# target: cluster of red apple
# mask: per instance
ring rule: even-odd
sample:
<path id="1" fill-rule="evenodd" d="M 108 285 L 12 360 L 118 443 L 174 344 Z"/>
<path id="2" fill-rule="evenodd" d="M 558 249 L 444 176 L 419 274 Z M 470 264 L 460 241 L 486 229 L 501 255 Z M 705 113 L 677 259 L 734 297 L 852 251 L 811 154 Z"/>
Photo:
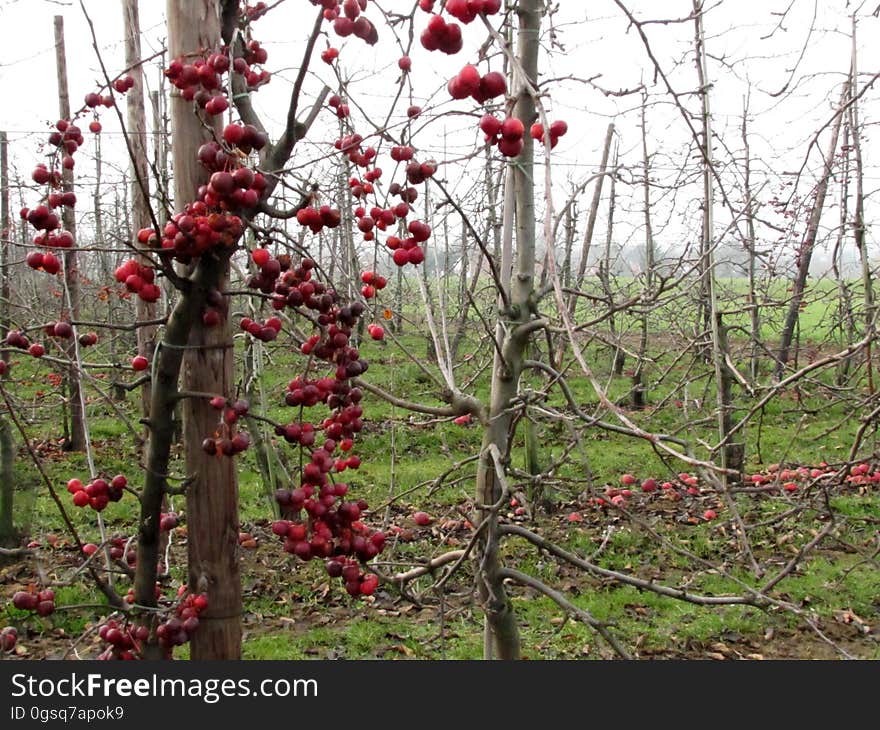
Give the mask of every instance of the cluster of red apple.
<path id="1" fill-rule="evenodd" d="M 92 109 L 95 109 L 100 106 L 107 108 L 113 107 L 115 103 L 114 99 L 112 95 L 107 95 L 103 96 L 96 92 L 91 92 L 86 94 L 84 100 L 85 106 Z"/>
<path id="2" fill-rule="evenodd" d="M 387 286 L 387 279 L 373 271 L 368 270 L 361 273 L 361 279 L 363 283 L 361 292 L 365 299 L 369 299 L 375 297 L 377 293 Z"/>
<path id="3" fill-rule="evenodd" d="M 254 263 L 258 268 L 258 272 L 249 276 L 246 282 L 248 287 L 258 289 L 265 293 L 269 293 L 273 291 L 276 281 L 282 272 L 288 271 L 290 267 L 290 257 L 285 254 L 275 259 L 267 249 L 261 248 L 252 249 L 251 257 Z"/>
<path id="4" fill-rule="evenodd" d="M 355 133 L 342 136 L 334 142 L 334 147 L 344 153 L 348 158 L 350 162 L 356 166 L 366 168 L 373 162 L 377 154 L 375 148 L 369 147 L 362 149 L 363 136 Z M 381 169 L 377 172 L 373 171 L 367 173 L 370 177 L 367 182 L 372 182 L 376 179 L 381 176 Z"/>
<path id="5" fill-rule="evenodd" d="M 225 456 L 232 457 L 246 450 L 250 445 L 250 436 L 245 432 L 239 431 L 233 435 L 219 438 L 211 437 L 207 437 L 203 440 L 202 445 L 203 450 L 208 454 L 214 456 Z"/>
<path id="6" fill-rule="evenodd" d="M 211 455 L 233 456 L 246 450 L 250 444 L 250 436 L 245 432 L 240 431 L 233 433 L 234 426 L 240 418 L 246 416 L 249 410 L 249 404 L 247 400 L 242 399 L 232 402 L 222 396 L 216 396 L 210 400 L 210 405 L 221 413 L 218 431 L 227 435 L 218 438 L 210 437 L 204 439 L 201 446 L 205 452 Z"/>
<path id="7" fill-rule="evenodd" d="M 129 259 L 115 269 L 114 276 L 116 281 L 125 285 L 127 291 L 137 294 L 140 299 L 147 302 L 155 302 L 161 297 L 161 290 L 155 283 L 155 270 L 151 267 L 142 264 L 134 259 Z"/>
<path id="8" fill-rule="evenodd" d="M 169 657 L 173 647 L 182 645 L 188 642 L 199 626 L 199 615 L 208 608 L 208 597 L 204 594 L 186 594 L 176 607 L 174 616 L 159 625 L 156 630 L 156 636 L 161 646 L 165 647 Z M 186 589 L 181 587 L 181 597 Z"/>
<path id="9" fill-rule="evenodd" d="M 461 28 L 457 23 L 447 23 L 441 15 L 432 15 L 427 26 L 420 35 L 421 45 L 428 51 L 438 50 L 449 55 L 453 55 L 459 52 L 463 47 Z M 420 6 L 427 12 L 431 12 L 426 6 L 433 8 L 433 2 L 426 2 L 420 0 Z"/>
<path id="10" fill-rule="evenodd" d="M 366 195 L 374 192 L 374 187 L 371 181 L 361 180 L 356 177 L 351 177 L 348 182 L 350 192 L 355 199 L 363 198 Z"/>
<path id="11" fill-rule="evenodd" d="M 35 270 L 41 270 L 51 275 L 57 274 L 60 271 L 61 263 L 60 259 L 50 252 L 43 253 L 39 251 L 30 251 L 26 257 L 26 262 L 29 267 Z"/>
<path id="12" fill-rule="evenodd" d="M 55 611 L 55 593 L 50 589 L 46 589 L 41 591 L 37 591 L 32 587 L 25 591 L 18 591 L 14 593 L 12 602 L 14 607 L 20 610 L 35 611 L 39 616 L 44 617 L 50 615 Z"/>
<path id="13" fill-rule="evenodd" d="M 114 80 L 112 83 L 113 88 L 120 94 L 125 94 L 134 87 L 135 82 L 133 77 L 129 75 L 125 75 Z"/>
<path id="14" fill-rule="evenodd" d="M 254 5 L 244 5 L 243 14 L 247 21 L 254 21 L 261 17 L 267 12 L 268 8 L 267 3 L 261 0 Z"/>
<path id="15" fill-rule="evenodd" d="M 5 338 L 4 343 L 8 346 L 23 350 L 27 350 L 30 345 L 29 339 L 19 330 L 10 330 Z"/>
<path id="16" fill-rule="evenodd" d="M 6 345 L 20 349 L 26 350 L 32 357 L 39 358 L 45 355 L 45 347 L 39 343 L 31 343 L 25 335 L 19 330 L 11 330 L 7 335 L 4 341 Z M 50 336 L 69 337 L 72 330 L 68 334 L 67 331 L 70 327 L 69 323 L 63 322 L 61 323 L 51 323 L 46 326 L 45 330 Z M 55 328 L 59 328 L 57 335 Z"/>
<path id="17" fill-rule="evenodd" d="M 341 222 L 341 212 L 325 204 L 317 208 L 309 206 L 303 208 L 298 211 L 296 216 L 298 223 L 309 228 L 315 235 L 325 228 L 335 228 L 339 226 Z"/>
<path id="18" fill-rule="evenodd" d="M 485 135 L 485 141 L 491 145 L 497 145 L 500 152 L 504 155 L 512 158 L 519 155 L 523 147 L 523 138 L 525 129 L 522 121 L 514 117 L 508 117 L 502 121 L 493 115 L 487 113 L 481 118 L 479 126 Z"/>
<path id="19" fill-rule="evenodd" d="M 97 660 L 134 660 L 139 657 L 141 644 L 149 638 L 149 628 L 142 625 L 138 626 L 125 622 L 119 622 L 113 619 L 108 619 L 98 630 L 99 637 L 108 644 L 108 647 L 97 656 Z"/>
<path id="20" fill-rule="evenodd" d="M 447 0 L 445 8 L 448 13 L 464 24 L 468 24 L 474 20 L 479 14 L 490 15 L 498 13 L 501 7 L 501 0 Z"/>
<path id="21" fill-rule="evenodd" d="M 407 229 L 410 235 L 402 239 L 397 236 L 389 236 L 386 240 L 386 246 L 393 251 L 393 260 L 396 265 L 401 267 L 410 264 L 417 265 L 422 263 L 425 258 L 424 249 L 418 244 L 426 242 L 430 238 L 431 230 L 425 223 L 416 220 L 409 223 Z"/>
<path id="22" fill-rule="evenodd" d="M 271 76 L 267 70 L 258 71 L 252 68 L 252 64 L 265 64 L 268 54 L 257 41 L 250 41 L 247 46 L 245 56 L 236 58 L 230 64 L 230 59 L 226 52 L 215 52 L 204 58 L 198 58 L 189 63 L 184 59 L 174 59 L 165 71 L 165 75 L 174 86 L 180 90 L 183 99 L 194 102 L 208 114 L 213 116 L 221 114 L 229 108 L 229 103 L 224 93 L 222 76 L 230 70 L 243 76 L 249 88 L 253 89 L 269 82 Z"/>
<path id="23" fill-rule="evenodd" d="M 318 318 L 319 331 L 302 343 L 301 351 L 315 360 L 323 361 L 334 367 L 333 375 L 314 379 L 300 375 L 289 382 L 285 398 L 286 405 L 302 409 L 324 404 L 333 411 L 319 426 L 326 439 L 321 446 L 313 449 L 300 471 L 299 486 L 293 489 L 279 489 L 275 496 L 285 518 L 273 524 L 273 532 L 284 540 L 284 549 L 304 560 L 328 558 L 327 569 L 331 576 L 345 578 L 346 590 L 353 596 L 368 595 L 375 591 L 379 580 L 361 571 L 358 562 L 374 558 L 384 546 L 384 535 L 372 532 L 359 521 L 368 506 L 364 500 L 345 500 L 349 490 L 348 484 L 336 482 L 331 475 L 360 467 L 361 459 L 351 452 L 356 434 L 363 428 L 361 400 L 363 395 L 360 389 L 352 386 L 351 379 L 366 371 L 368 364 L 351 344 L 353 330 L 366 308 L 360 301 L 341 307 L 336 302 Z M 298 422 L 276 425 L 275 433 L 290 443 L 297 443 L 303 448 L 314 448 L 318 427 L 300 417 Z M 376 287 L 382 280 L 371 272 L 365 272 L 364 286 Z M 307 515 L 305 521 L 299 517 L 302 511 Z"/>
<path id="24" fill-rule="evenodd" d="M 339 37 L 347 37 L 353 35 L 371 45 L 378 43 L 378 33 L 373 23 L 361 13 L 367 9 L 367 0 L 311 0 L 312 5 L 324 7 L 323 15 L 325 19 L 333 22 L 333 30 Z"/>
<path id="25" fill-rule="evenodd" d="M 48 186 L 49 190 L 45 197 L 46 202 L 38 205 L 32 209 L 25 207 L 20 210 L 20 216 L 30 224 L 37 232 L 33 239 L 33 245 L 55 248 L 71 248 L 74 244 L 73 236 L 70 231 L 61 230 L 61 220 L 54 210 L 60 207 L 74 207 L 76 203 L 76 195 L 72 191 L 62 192 L 55 192 L 62 185 L 62 176 L 55 166 L 56 155 L 61 154 L 61 166 L 66 169 L 71 169 L 75 166 L 74 154 L 85 141 L 79 128 L 69 120 L 57 120 L 54 130 L 48 136 L 48 143 L 56 149 L 50 168 L 44 163 L 38 164 L 32 172 L 32 178 L 36 184 Z M 54 274 L 61 270 L 56 258 L 51 255 L 47 266 L 45 259 L 40 261 L 35 257 L 29 263 L 33 269 L 42 269 L 47 273 Z"/>
<path id="26" fill-rule="evenodd" d="M 254 338 L 264 342 L 270 342 L 276 339 L 282 327 L 282 321 L 277 317 L 273 316 L 266 319 L 262 322 L 252 320 L 251 318 L 245 317 L 241 319 L 240 324 L 241 329 L 251 334 Z"/>
<path id="27" fill-rule="evenodd" d="M 341 97 L 337 94 L 332 94 L 328 100 L 328 105 L 333 108 L 338 118 L 344 119 L 350 116 L 350 107 L 344 103 Z"/>
<path id="28" fill-rule="evenodd" d="M 187 263 L 211 249 L 218 247 L 227 247 L 235 245 L 244 230 L 244 224 L 238 216 L 212 211 L 205 202 L 200 200 L 186 205 L 184 211 L 177 214 L 164 225 L 161 250 L 182 263 Z M 154 240 L 153 231 L 144 228 L 145 235 L 150 241 Z"/>
<path id="29" fill-rule="evenodd" d="M 489 72 L 481 77 L 479 70 L 473 65 L 469 64 L 464 66 L 460 72 L 447 83 L 447 89 L 453 99 L 459 100 L 471 97 L 480 104 L 507 93 L 507 84 L 504 75 L 497 71 Z"/>
<path id="30" fill-rule="evenodd" d="M 315 264 L 313 260 L 304 257 L 296 267 L 292 267 L 289 256 L 283 255 L 277 258 L 271 257 L 266 249 L 255 249 L 252 254 L 255 263 L 262 262 L 259 273 L 249 276 L 246 282 L 250 288 L 257 288 L 266 293 L 274 292 L 272 303 L 273 308 L 280 311 L 286 307 L 296 308 L 302 306 L 318 312 L 320 322 L 331 309 L 339 298 L 335 291 L 326 287 L 323 283 L 311 280 Z M 256 337 L 255 328 L 249 318 L 243 318 L 242 327 Z M 276 328 L 276 335 L 280 328 L 280 319 L 276 323 L 275 318 L 260 325 L 261 329 L 267 327 Z M 262 332 L 262 336 L 268 336 L 274 339 L 269 332 Z M 329 323 L 329 317 L 324 323 Z"/>
<path id="31" fill-rule="evenodd" d="M 551 149 L 555 148 L 559 138 L 565 135 L 568 130 L 568 126 L 566 122 L 558 119 L 550 124 L 549 131 L 550 145 Z M 534 123 L 530 129 L 530 136 L 535 140 L 545 144 L 545 131 L 544 126 L 540 123 Z"/>
<path id="32" fill-rule="evenodd" d="M 5 626 L 0 631 L 0 652 L 12 652 L 16 645 L 18 637 L 17 630 L 14 626 Z"/>
<path id="33" fill-rule="evenodd" d="M 121 500 L 127 483 L 126 477 L 120 474 L 112 478 L 109 483 L 103 478 L 94 478 L 89 483 L 84 485 L 80 479 L 74 478 L 67 481 L 67 490 L 72 496 L 73 504 L 79 508 L 90 506 L 94 511 L 101 512 L 106 508 L 109 502 L 117 502 Z"/>
<path id="34" fill-rule="evenodd" d="M 79 127 L 67 120 L 62 120 L 56 122 L 56 131 L 49 134 L 48 140 L 49 144 L 57 148 L 62 154 L 62 166 L 66 169 L 73 169 L 75 162 L 73 156 L 85 140 Z M 44 166 L 38 166 L 34 172 L 33 178 L 36 183 L 42 185 L 50 182 L 53 176 Z"/>
<path id="35" fill-rule="evenodd" d="M 129 565 L 136 564 L 136 552 L 133 547 L 126 548 L 128 541 L 122 537 L 112 537 L 108 544 L 108 549 L 109 557 L 114 560 L 119 560 L 125 557 Z M 87 556 L 93 556 L 99 549 L 98 545 L 91 543 L 87 543 L 82 546 L 82 552 Z"/>

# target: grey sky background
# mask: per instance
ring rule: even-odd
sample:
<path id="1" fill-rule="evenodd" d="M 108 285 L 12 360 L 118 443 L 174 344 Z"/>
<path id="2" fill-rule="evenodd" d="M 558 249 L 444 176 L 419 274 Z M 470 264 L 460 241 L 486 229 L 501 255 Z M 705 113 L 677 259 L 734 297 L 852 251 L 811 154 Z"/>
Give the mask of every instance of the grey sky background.
<path id="1" fill-rule="evenodd" d="M 762 186 L 763 200 L 783 191 L 786 174 L 808 162 L 799 192 L 806 196 L 815 180 L 825 139 L 810 148 L 814 134 L 830 117 L 850 62 L 851 14 L 859 17 L 859 67 L 863 84 L 879 69 L 876 39 L 880 22 L 871 3 L 822 0 L 724 0 L 707 3 L 706 26 L 714 126 L 719 138 L 716 153 L 722 165 L 741 152 L 739 133 L 745 96 L 749 98 L 755 185 Z M 680 169 L 692 143 L 684 123 L 658 79 L 638 35 L 612 0 L 562 1 L 545 24 L 543 71 L 550 117 L 566 119 L 570 130 L 553 152 L 555 207 L 563 205 L 567 191 L 594 172 L 606 126 L 612 119 L 618 126 L 621 162 L 635 168 L 640 164 L 639 95 L 608 97 L 582 79 L 614 92 L 646 84 L 650 94 L 648 133 L 657 190 L 656 235 L 659 247 L 673 247 L 691 231 L 699 185 L 672 194 L 661 187 L 681 178 Z M 76 108 L 101 76 L 88 27 L 78 0 L 0 0 L 0 82 L 6 102 L 0 107 L 0 127 L 9 133 L 13 163 L 28 179 L 48 127 L 57 117 L 52 16 L 64 15 L 72 103 Z M 477 140 L 476 121 L 481 111 L 474 103 L 450 101 L 444 82 L 466 62 L 472 62 L 487 33 L 477 22 L 465 27 L 465 50 L 453 58 L 425 51 L 416 40 L 428 17 L 418 10 L 413 49 L 413 102 L 424 106 L 426 127 L 415 140 L 426 158 L 457 159 L 472 151 Z M 290 88 L 316 8 L 306 0 L 288 0 L 255 25 L 255 33 L 267 49 L 274 80 L 255 97 L 271 133 L 280 130 Z M 395 39 L 373 6 L 366 13 L 379 25 L 380 43 L 374 47 L 329 35 L 326 40 L 342 50 L 339 62 L 344 75 L 351 78 L 351 93 L 373 120 L 382 120 L 399 74 L 395 63 L 407 38 Z M 693 58 L 693 22 L 646 25 L 653 51 L 678 93 L 692 92 L 697 84 Z M 95 26 L 100 51 L 110 72 L 123 68 L 123 24 L 119 0 L 83 0 Z M 155 53 L 164 47 L 164 0 L 140 0 L 143 54 Z M 876 91 L 871 88 L 863 98 L 860 111 L 865 130 L 866 191 L 872 196 L 880 178 L 871 144 L 876 118 Z M 327 112 L 292 164 L 306 171 L 312 160 L 326 153 L 338 130 L 335 118 Z M 631 0 L 627 4 L 641 20 L 686 18 L 692 7 L 688 0 Z M 622 184 L 619 239 L 638 241 L 641 228 L 640 189 Z M 115 114 L 103 113 L 103 150 L 108 166 L 123 169 L 127 164 Z M 454 189 L 463 194 L 472 183 L 480 162 L 444 168 Z M 331 70 L 316 57 L 305 94 L 315 94 L 323 82 L 335 86 Z M 83 185 L 89 184 L 94 141 L 89 136 L 77 159 L 77 174 Z M 382 8 L 408 12 L 414 0 L 384 0 Z M 158 66 L 147 69 L 148 89 L 158 87 Z M 405 98 L 391 124 L 401 125 L 409 100 Z M 497 56 L 479 65 L 483 69 L 502 67 Z M 681 98 L 694 111 L 699 105 L 696 95 Z M 825 218 L 830 227 L 837 221 L 834 211 Z M 763 230 L 768 241 L 779 234 Z M 730 172 L 732 191 L 737 177 Z"/>

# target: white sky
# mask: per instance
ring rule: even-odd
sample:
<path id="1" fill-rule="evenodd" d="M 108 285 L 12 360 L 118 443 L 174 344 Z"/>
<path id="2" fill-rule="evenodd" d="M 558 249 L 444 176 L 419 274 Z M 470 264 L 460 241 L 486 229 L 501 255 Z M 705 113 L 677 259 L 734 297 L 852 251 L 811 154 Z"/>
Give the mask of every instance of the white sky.
<path id="1" fill-rule="evenodd" d="M 715 129 L 734 155 L 740 150 L 739 127 L 747 81 L 751 81 L 751 124 L 756 183 L 768 180 L 767 192 L 778 183 L 778 174 L 799 168 L 815 130 L 828 119 L 850 60 L 850 14 L 860 7 L 859 48 L 863 80 L 878 69 L 877 33 L 880 21 L 871 15 L 876 4 L 823 0 L 725 0 L 712 4 L 706 19 Z M 668 178 L 681 163 L 688 137 L 684 123 L 663 93 L 639 39 L 611 0 L 563 1 L 552 22 L 562 49 L 545 44 L 544 78 L 564 79 L 549 86 L 551 117 L 567 119 L 570 131 L 553 153 L 556 206 L 563 204 L 565 190 L 594 172 L 606 124 L 614 118 L 620 128 L 622 161 L 635 166 L 641 161 L 636 95 L 618 99 L 607 97 L 576 79 L 598 76 L 596 83 L 608 89 L 632 88 L 644 79 L 655 103 L 649 113 L 649 141 L 659 182 Z M 101 76 L 79 0 L 0 0 L 0 84 L 5 102 L 0 108 L 0 128 L 10 133 L 12 160 L 28 175 L 48 122 L 57 118 L 52 15 L 64 15 L 72 103 L 77 104 Z M 256 98 L 270 129 L 279 129 L 290 85 L 315 9 L 307 0 L 288 0 L 256 25 L 256 34 L 270 52 L 268 66 L 277 76 Z M 342 49 L 339 65 L 352 80 L 352 96 L 381 120 L 398 76 L 396 60 L 400 52 L 380 23 L 380 43 L 372 49 L 356 39 L 329 38 Z M 423 50 L 416 39 L 412 52 L 415 102 L 440 111 L 481 113 L 474 103 L 450 101 L 444 82 L 466 62 L 473 61 L 486 32 L 476 23 L 465 28 L 465 51 L 452 58 Z M 646 26 L 655 53 L 678 91 L 689 91 L 697 85 L 692 53 L 693 23 Z M 458 157 L 472 149 L 477 137 L 474 115 L 425 115 L 432 122 L 416 141 L 438 159 Z M 122 3 L 116 0 L 84 0 L 94 22 L 105 63 L 111 71 L 123 68 Z M 699 193 L 697 186 L 667 204 L 668 230 L 659 214 L 656 233 L 659 245 L 674 245 L 685 221 Z M 140 0 L 144 55 L 162 49 L 164 0 Z M 692 8 L 688 0 L 630 0 L 639 18 L 684 18 Z M 872 192 L 880 178 L 871 149 L 877 92 L 870 90 L 860 109 L 866 129 L 867 192 Z M 626 200 L 619 211 L 622 237 L 641 235 L 640 191 L 617 188 L 623 195 L 633 195 L 628 214 Z M 327 113 L 314 130 L 319 147 L 305 145 L 295 163 L 303 165 L 317 152 L 323 153 L 336 134 L 336 120 Z M 111 162 L 126 165 L 114 115 L 104 113 L 104 154 Z M 316 57 L 307 93 L 314 94 L 321 80 L 334 84 L 328 67 Z M 77 174 L 87 183 L 92 141 L 78 155 Z M 408 12 L 415 0 L 383 0 L 382 7 Z M 157 88 L 159 70 L 148 72 L 148 87 Z M 428 16 L 417 12 L 416 38 Z M 410 101 L 404 100 L 394 120 L 400 122 Z M 470 177 L 448 176 L 464 189 Z M 816 171 L 818 156 L 814 148 L 808 170 Z M 790 94 L 771 97 L 789 82 Z M 500 67 L 497 56 L 480 68 Z M 779 13 L 791 6 L 780 27 Z M 379 20 L 376 7 L 367 16 Z M 719 146 L 719 159 L 730 156 Z M 686 101 L 696 110 L 695 96 Z"/>

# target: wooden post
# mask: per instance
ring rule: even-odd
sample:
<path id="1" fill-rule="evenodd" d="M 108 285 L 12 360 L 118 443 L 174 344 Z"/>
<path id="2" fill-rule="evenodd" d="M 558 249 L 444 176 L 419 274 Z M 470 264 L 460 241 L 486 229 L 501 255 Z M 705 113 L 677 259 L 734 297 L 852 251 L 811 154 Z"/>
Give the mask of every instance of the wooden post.
<path id="1" fill-rule="evenodd" d="M 69 400 L 70 425 L 68 439 L 64 448 L 73 451 L 81 451 L 85 449 L 85 429 L 80 377 L 76 357 L 76 344 L 72 340 L 67 347 L 67 354 L 71 361 L 67 371 L 67 393 Z M 77 254 L 76 222 L 74 208 L 65 205 L 62 212 L 62 221 L 64 228 L 72 234 L 75 242 L 74 247 L 66 250 L 64 256 L 64 271 L 68 313 L 71 320 L 80 319 L 80 293 Z M 56 47 L 56 62 L 60 119 L 70 120 L 71 115 L 68 88 L 63 17 L 54 16 L 54 31 Z M 74 177 L 73 170 L 64 168 L 62 172 L 62 192 L 74 192 Z"/>
<path id="2" fill-rule="evenodd" d="M 10 226 L 9 204 L 8 143 L 6 132 L 0 134 L 0 338 L 5 338 L 10 328 L 9 316 L 10 296 L 10 241 L 12 234 Z M 14 492 L 15 485 L 13 475 L 14 447 L 11 427 L 5 417 L 0 417 L 0 546 L 12 546 L 16 541 L 13 516 Z M 5 349 L 2 353 L 2 361 L 8 364 L 10 355 Z"/>
<path id="3" fill-rule="evenodd" d="M 213 434 L 217 427 L 217 413 L 204 398 L 188 398 L 183 402 L 184 446 L 187 472 L 192 478 L 187 491 L 189 589 L 208 593 L 209 606 L 192 641 L 192 659 L 235 659 L 240 657 L 241 633 L 241 589 L 239 567 L 238 489 L 235 459 L 210 456 L 201 448 L 202 439 Z M 183 388 L 187 391 L 232 396 L 233 362 L 233 342 L 227 317 L 217 326 L 206 329 L 196 315 L 183 361 Z M 192 104 L 173 92 L 171 104 L 175 209 L 179 210 L 196 197 L 197 188 L 208 181 L 207 170 L 197 162 L 197 149 L 208 137 L 208 131 L 193 110 Z M 217 0 L 167 0 L 169 58 L 176 58 L 218 46 L 220 41 L 220 12 Z M 197 266 L 200 286 L 205 294 L 212 289 L 225 291 L 229 278 L 228 252 L 203 255 Z M 221 121 L 216 117 L 211 123 L 219 137 Z"/>
<path id="4" fill-rule="evenodd" d="M 137 231 L 151 227 L 149 172 L 146 141 L 147 130 L 144 101 L 143 74 L 141 56 L 138 0 L 124 0 L 125 48 L 125 61 L 135 85 L 126 93 L 127 115 L 127 129 L 131 154 L 131 194 L 132 226 L 135 246 L 137 246 Z M 137 332 L 137 353 L 152 361 L 155 348 L 156 325 L 138 327 Z M 136 302 L 137 321 L 148 321 L 156 318 L 157 306 L 156 302 L 147 302 L 137 297 Z M 146 384 L 140 392 L 143 416 L 148 418 L 151 395 L 150 384 Z"/>
<path id="5" fill-rule="evenodd" d="M 0 339 L 4 339 L 10 329 L 9 312 L 11 291 L 10 286 L 10 273 L 9 269 L 11 240 L 13 236 L 13 231 L 11 226 L 9 192 L 8 161 L 8 140 L 6 131 L 0 131 L 0 278 L 0 322 Z M 4 349 L 0 357 L 8 364 L 10 356 L 8 351 Z"/>

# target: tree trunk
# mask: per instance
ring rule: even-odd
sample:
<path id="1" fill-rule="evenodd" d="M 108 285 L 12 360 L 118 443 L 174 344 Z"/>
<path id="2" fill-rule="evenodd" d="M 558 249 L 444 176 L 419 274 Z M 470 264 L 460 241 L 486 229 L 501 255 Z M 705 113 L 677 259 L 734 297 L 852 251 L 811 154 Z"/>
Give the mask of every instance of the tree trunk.
<path id="1" fill-rule="evenodd" d="M 640 317 L 640 327 L 641 331 L 637 361 L 632 379 L 631 402 L 633 409 L 637 410 L 645 408 L 647 403 L 647 395 L 644 380 L 644 363 L 647 355 L 648 337 L 648 313 L 653 283 L 654 257 L 654 244 L 650 205 L 649 159 L 647 145 L 646 114 L 647 92 L 642 90 L 641 117 L 642 148 L 643 164 L 643 199 L 645 235 L 645 296 L 646 302 L 642 304 L 642 311 Z"/>
<path id="2" fill-rule="evenodd" d="M 8 154 L 7 136 L 5 131 L 0 133 L 0 339 L 5 339 L 10 328 L 9 311 L 11 290 L 10 283 L 10 241 L 12 234 L 10 227 L 9 201 Z M 17 542 L 14 524 L 14 490 L 13 467 L 15 451 L 11 427 L 5 417 L 0 417 L 0 546 L 12 546 Z M 8 365 L 10 357 L 5 347 L 2 352 L 2 361 Z"/>
<path id="3" fill-rule="evenodd" d="M 817 185 L 815 198 L 804 237 L 799 251 L 797 271 L 793 284 L 793 289 L 781 336 L 775 372 L 777 379 L 782 379 L 789 358 L 796 325 L 798 321 L 801 303 L 803 299 L 813 250 L 817 237 L 826 195 L 833 168 L 843 113 L 843 108 L 849 93 L 849 81 L 846 81 L 841 94 L 838 112 L 834 119 L 828 146 L 824 159 L 822 175 Z"/>
<path id="4" fill-rule="evenodd" d="M 73 451 L 81 451 L 85 449 L 84 401 L 82 395 L 76 342 L 72 339 L 66 347 L 66 354 L 71 361 L 66 374 L 67 394 L 69 401 L 70 424 L 65 449 Z M 75 213 L 71 206 L 63 206 L 62 221 L 65 229 L 73 235 L 75 246 L 64 253 L 64 274 L 68 316 L 74 321 L 80 318 L 80 296 Z M 54 21 L 59 107 L 60 119 L 69 120 L 71 116 L 68 88 L 63 20 L 63 16 L 55 16 Z M 74 175 L 72 169 L 62 168 L 62 192 L 74 192 Z"/>
<path id="5" fill-rule="evenodd" d="M 582 285 L 585 274 L 600 201 L 602 189 L 606 175 L 608 159 L 615 128 L 614 124 L 610 123 L 607 127 L 599 169 L 599 174 L 596 180 L 592 199 L 578 267 L 576 286 L 579 290 Z M 577 300 L 573 296 L 569 303 L 570 311 L 573 302 Z"/>
<path id="6" fill-rule="evenodd" d="M 745 218 L 747 229 L 747 236 L 746 247 L 748 258 L 748 302 L 747 307 L 749 312 L 751 349 L 750 360 L 750 375 L 753 381 L 758 379 L 760 366 L 760 355 L 762 347 L 760 311 L 756 280 L 757 266 L 756 237 L 754 221 L 754 204 L 751 191 L 751 172 L 750 149 L 747 131 L 747 120 L 748 108 L 744 105 L 741 133 L 744 150 L 744 174 Z"/>
<path id="7" fill-rule="evenodd" d="M 133 238 L 135 247 L 148 248 L 137 243 L 137 232 L 145 228 L 151 228 L 149 172 L 146 141 L 147 135 L 140 39 L 138 0 L 124 0 L 125 48 L 125 61 L 135 85 L 126 93 L 128 142 L 131 160 L 131 201 Z M 137 353 L 153 361 L 157 327 L 151 325 L 137 327 Z M 158 307 L 155 302 L 148 302 L 136 297 L 137 322 L 155 320 Z M 151 397 L 150 386 L 148 382 L 141 390 L 141 405 L 144 418 L 148 417 Z"/>
<path id="8" fill-rule="evenodd" d="M 477 476 L 477 503 L 486 506 L 496 503 L 501 497 L 502 487 L 496 470 L 505 468 L 502 460 L 508 456 L 512 414 L 511 403 L 516 396 L 527 348 L 534 305 L 532 301 L 535 271 L 534 145 L 531 136 L 525 135 L 522 151 L 513 167 L 512 179 L 516 221 L 516 272 L 512 267 L 512 258 L 502 255 L 501 277 L 509 299 L 509 311 L 503 313 L 507 327 L 497 326 L 496 337 L 500 344 L 500 352 L 496 349 L 492 374 L 488 423 L 485 427 Z M 520 655 L 520 639 L 514 611 L 501 577 L 502 565 L 498 551 L 497 514 L 482 508 L 479 517 L 487 523 L 477 547 L 477 562 L 480 567 L 479 596 L 487 618 L 487 639 L 491 637 L 491 647 L 500 659 L 518 659 Z M 543 5 L 539 0 L 522 0 L 515 6 L 519 19 L 517 55 L 526 78 L 517 94 L 513 114 L 528 129 L 536 117 L 535 102 L 525 84 L 536 84 L 538 66 L 540 22 Z"/>
<path id="9" fill-rule="evenodd" d="M 875 331 L 875 306 L 872 275 L 865 235 L 863 179 L 864 175 L 861 141 L 861 132 L 859 122 L 858 88 L 857 84 L 858 76 L 856 33 L 856 15 L 852 15 L 852 46 L 851 79 L 849 86 L 849 120 L 852 133 L 852 147 L 855 158 L 855 192 L 853 230 L 854 240 L 859 253 L 864 302 L 865 336 L 870 335 L 865 350 L 865 361 L 868 392 L 873 395 L 875 391 L 872 357 L 872 344 Z"/>
<path id="10" fill-rule="evenodd" d="M 194 592 L 207 593 L 209 605 L 192 640 L 191 655 L 193 659 L 235 659 L 241 656 L 241 590 L 239 566 L 238 484 L 234 458 L 209 456 L 202 448 L 202 440 L 217 429 L 217 413 L 204 398 L 186 398 L 183 408 L 184 447 L 187 472 L 192 478 L 187 491 L 189 589 Z M 209 328 L 202 326 L 199 318 L 191 329 L 183 360 L 183 388 L 187 391 L 232 396 L 234 349 L 228 317 L 224 315 L 220 324 Z M 193 112 L 191 104 L 175 94 L 171 104 L 175 208 L 179 209 L 195 198 L 198 186 L 207 182 L 207 170 L 198 163 L 197 150 L 208 138 L 202 123 Z M 174 58 L 216 47 L 220 41 L 220 10 L 217 0 L 167 0 L 169 58 Z M 228 289 L 229 273 L 228 253 L 201 257 L 198 267 L 201 278 L 200 305 L 209 291 Z M 219 136 L 220 120 L 214 118 L 215 132 Z"/>

